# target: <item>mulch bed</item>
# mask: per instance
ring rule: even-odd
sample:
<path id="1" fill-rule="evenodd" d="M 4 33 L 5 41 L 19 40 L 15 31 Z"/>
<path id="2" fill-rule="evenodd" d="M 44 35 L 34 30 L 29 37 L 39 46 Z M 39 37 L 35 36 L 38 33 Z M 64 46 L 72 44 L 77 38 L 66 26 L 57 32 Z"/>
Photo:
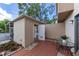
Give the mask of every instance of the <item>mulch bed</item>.
<path id="1" fill-rule="evenodd" d="M 0 47 L 0 53 L 3 52 L 7 51 L 5 52 L 9 53 L 15 51 L 21 47 L 23 47 L 21 45 L 16 43 L 17 42 L 11 41 L 4 44 L 1 44 Z"/>

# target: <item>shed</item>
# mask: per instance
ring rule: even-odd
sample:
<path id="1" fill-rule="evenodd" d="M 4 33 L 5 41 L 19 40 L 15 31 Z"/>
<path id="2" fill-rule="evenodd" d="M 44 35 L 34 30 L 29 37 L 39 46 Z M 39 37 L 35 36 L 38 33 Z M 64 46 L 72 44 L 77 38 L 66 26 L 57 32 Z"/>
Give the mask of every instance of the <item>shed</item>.
<path id="1" fill-rule="evenodd" d="M 14 29 L 13 27 L 14 35 L 14 41 L 20 44 L 22 44 L 23 47 L 26 47 L 35 42 L 39 39 L 38 37 L 40 36 L 41 39 L 46 39 L 44 38 L 45 36 L 44 37 L 45 33 L 42 33 L 42 36 L 38 35 L 41 29 L 39 31 L 39 26 L 41 28 L 39 25 L 43 25 L 42 27 L 43 28 L 43 32 L 45 32 L 45 26 L 44 24 L 43 26 L 44 22 L 39 21 L 39 19 L 35 19 L 30 16 L 22 15 L 18 17 L 13 21 L 14 23 Z"/>

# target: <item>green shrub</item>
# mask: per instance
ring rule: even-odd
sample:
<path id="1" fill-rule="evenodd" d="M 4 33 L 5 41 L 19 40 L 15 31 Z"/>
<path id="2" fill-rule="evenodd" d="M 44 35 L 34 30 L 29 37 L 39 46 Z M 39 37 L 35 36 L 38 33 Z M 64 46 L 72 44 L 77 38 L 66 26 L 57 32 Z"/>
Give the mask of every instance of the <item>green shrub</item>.
<path id="1" fill-rule="evenodd" d="M 67 40 L 69 38 L 65 35 L 64 35 L 60 37 L 64 40 Z"/>

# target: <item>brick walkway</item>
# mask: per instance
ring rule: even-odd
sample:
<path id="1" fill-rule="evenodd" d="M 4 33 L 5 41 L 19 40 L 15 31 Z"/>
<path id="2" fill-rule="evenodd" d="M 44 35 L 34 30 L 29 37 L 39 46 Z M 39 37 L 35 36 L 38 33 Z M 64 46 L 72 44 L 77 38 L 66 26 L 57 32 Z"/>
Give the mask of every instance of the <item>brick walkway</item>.
<path id="1" fill-rule="evenodd" d="M 19 51 L 12 55 L 15 56 L 56 56 L 57 54 L 57 44 L 53 42 L 47 41 L 39 41 L 37 46 L 31 50 L 30 51 L 23 49 Z M 61 51 L 66 55 L 70 56 L 71 55 L 67 52 L 71 52 L 69 51 L 64 52 L 64 49 L 59 51 L 61 52 Z"/>

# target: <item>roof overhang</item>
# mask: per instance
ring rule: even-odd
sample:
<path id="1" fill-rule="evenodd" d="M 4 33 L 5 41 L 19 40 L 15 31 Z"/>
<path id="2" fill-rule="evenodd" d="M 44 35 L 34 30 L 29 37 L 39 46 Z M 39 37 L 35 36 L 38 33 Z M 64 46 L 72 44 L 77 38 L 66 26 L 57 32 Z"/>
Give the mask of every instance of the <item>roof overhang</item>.
<path id="1" fill-rule="evenodd" d="M 78 14 L 74 17 L 79 17 L 79 12 Z"/>
<path id="2" fill-rule="evenodd" d="M 24 15 L 20 15 L 20 16 L 13 20 L 13 22 L 15 22 L 21 20 L 23 18 L 24 18 L 37 22 L 41 24 L 46 24 L 44 22 L 39 20 L 40 19 L 36 19 L 30 16 Z"/>
<path id="3" fill-rule="evenodd" d="M 58 23 L 61 23 L 65 21 L 65 19 L 66 21 L 68 17 L 72 14 L 73 10 L 68 10 L 70 11 L 66 11 L 64 12 L 58 13 Z"/>

